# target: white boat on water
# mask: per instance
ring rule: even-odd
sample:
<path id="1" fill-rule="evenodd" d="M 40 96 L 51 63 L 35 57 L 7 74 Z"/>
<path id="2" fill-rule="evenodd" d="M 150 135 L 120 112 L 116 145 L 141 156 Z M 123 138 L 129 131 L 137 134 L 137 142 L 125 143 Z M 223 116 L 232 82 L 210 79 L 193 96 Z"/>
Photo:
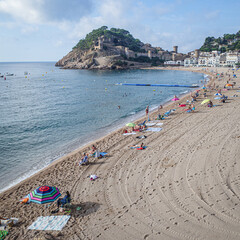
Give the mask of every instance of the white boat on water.
<path id="1" fill-rule="evenodd" d="M 8 72 L 3 75 L 5 76 L 14 76 L 14 74 L 12 73 L 8 73 Z"/>

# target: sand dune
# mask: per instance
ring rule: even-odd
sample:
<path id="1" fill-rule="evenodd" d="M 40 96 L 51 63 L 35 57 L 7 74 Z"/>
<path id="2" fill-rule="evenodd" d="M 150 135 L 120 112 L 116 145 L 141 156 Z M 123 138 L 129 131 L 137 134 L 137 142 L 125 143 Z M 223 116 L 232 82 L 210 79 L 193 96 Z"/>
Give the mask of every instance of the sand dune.
<path id="1" fill-rule="evenodd" d="M 230 99 L 225 103 L 218 103 L 218 99 L 212 101 L 219 106 L 209 108 L 199 103 L 204 99 L 202 91 L 196 103 L 196 113 L 186 113 L 180 108 L 163 121 L 162 132 L 145 132 L 147 138 L 142 140 L 135 137 L 138 135 L 124 136 L 118 131 L 96 142 L 99 149 L 108 152 L 108 156 L 102 159 L 94 160 L 87 166 L 77 166 L 80 156 L 84 150 L 80 149 L 55 163 L 40 173 L 21 183 L 0 195 L 0 216 L 17 217 L 21 220 L 18 225 L 12 228 L 7 239 L 149 239 L 177 240 L 194 239 L 240 239 L 240 126 L 240 97 L 231 97 L 237 93 L 235 88 L 224 93 Z M 57 186 L 63 192 L 69 190 L 72 196 L 74 206 L 80 205 L 83 209 L 77 212 L 73 210 L 70 220 L 61 232 L 27 230 L 28 226 L 40 215 L 50 215 L 49 209 L 35 204 L 25 205 L 19 204 L 19 199 L 38 186 L 44 184 Z M 143 142 L 148 148 L 140 151 L 128 147 L 132 145 L 139 144 Z M 228 78 L 224 77 L 221 81 L 214 78 L 216 85 L 223 86 Z M 87 177 L 91 174 L 95 174 L 100 177 L 93 182 Z M 164 107 L 164 112 L 171 108 L 176 107 L 176 103 Z M 207 97 L 213 99 L 216 91 L 212 91 Z M 239 74 L 238 78 L 233 80 L 240 86 Z M 229 69 L 216 69 L 220 72 L 225 72 Z M 190 96 L 186 96 L 181 102 L 186 101 Z"/>

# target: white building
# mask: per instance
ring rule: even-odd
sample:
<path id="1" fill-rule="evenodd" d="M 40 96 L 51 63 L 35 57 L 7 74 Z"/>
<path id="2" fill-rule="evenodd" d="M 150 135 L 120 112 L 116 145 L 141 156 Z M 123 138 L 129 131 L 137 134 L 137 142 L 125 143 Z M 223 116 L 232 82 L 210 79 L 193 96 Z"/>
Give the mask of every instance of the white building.
<path id="1" fill-rule="evenodd" d="M 211 52 L 201 52 L 199 57 L 197 58 L 192 55 L 184 60 L 184 66 L 188 67 L 190 66 L 209 67 L 217 67 L 221 66 L 226 67 L 228 66 L 235 67 L 236 63 L 240 63 L 240 54 L 237 52 L 231 52 L 219 54 L 221 53 L 217 51 L 213 51 Z"/>
<path id="2" fill-rule="evenodd" d="M 170 65 L 177 66 L 175 65 L 180 66 L 184 66 L 184 61 L 180 60 L 175 60 L 177 61 L 170 60 L 172 61 L 166 61 L 165 60 L 164 65 Z"/>
<path id="3" fill-rule="evenodd" d="M 191 58 L 186 58 L 184 61 L 184 66 L 187 67 L 193 66 L 197 66 L 198 60 L 197 62 L 197 58 L 193 57 L 189 57 Z"/>
<path id="4" fill-rule="evenodd" d="M 228 53 L 226 56 L 226 64 L 227 66 L 231 66 L 234 67 L 236 63 L 239 63 L 240 61 L 240 55 L 232 54 L 233 53 Z"/>

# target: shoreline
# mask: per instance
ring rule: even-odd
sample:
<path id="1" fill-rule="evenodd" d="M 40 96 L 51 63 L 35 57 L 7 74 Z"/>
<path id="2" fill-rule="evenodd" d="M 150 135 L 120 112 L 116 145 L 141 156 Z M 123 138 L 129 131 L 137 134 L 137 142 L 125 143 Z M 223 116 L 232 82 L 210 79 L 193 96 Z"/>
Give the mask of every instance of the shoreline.
<path id="1" fill-rule="evenodd" d="M 224 239 L 228 236 L 232 239 L 238 239 L 240 235 L 236 220 L 240 214 L 237 207 L 238 201 L 238 175 L 236 170 L 240 169 L 238 161 L 240 136 L 239 121 L 240 97 L 231 97 L 236 93 L 236 88 L 227 92 L 229 99 L 226 103 L 210 108 L 200 104 L 203 99 L 203 90 L 200 90 L 200 96 L 196 104 L 196 113 L 187 113 L 180 108 L 163 121 L 163 130 L 158 133 L 144 132 L 147 138 L 143 140 L 136 140 L 136 135 L 123 137 L 121 128 L 61 158 L 33 176 L 16 185 L 0 194 L 2 216 L 19 217 L 21 224 L 12 228 L 8 239 L 29 239 L 35 237 L 45 239 L 51 235 L 57 239 L 112 239 L 113 234 L 118 239 L 141 239 L 147 235 L 152 239 L 185 239 L 189 238 L 218 239 Z M 83 211 L 77 212 L 72 212 L 70 221 L 61 232 L 29 230 L 26 228 L 39 216 L 49 216 L 50 212 L 36 204 L 24 205 L 19 205 L 19 199 L 38 186 L 45 184 L 58 187 L 64 196 L 64 191 L 70 191 L 74 207 L 81 205 Z M 87 166 L 78 167 L 77 163 L 83 151 L 89 150 L 92 144 L 96 144 L 97 148 L 108 153 L 106 158 L 94 160 Z M 179 102 L 170 102 L 163 107 L 161 114 L 189 99 L 190 92 L 183 95 Z M 211 86 L 215 82 L 222 87 L 228 78 L 226 76 L 219 82 L 214 73 L 205 73 L 212 76 L 207 84 Z M 149 147 L 143 151 L 137 151 L 129 149 L 129 145 L 143 143 Z M 96 174 L 100 177 L 95 181 L 90 181 L 88 177 L 91 174 Z M 207 97 L 213 99 L 215 91 L 208 90 Z M 150 113 L 150 119 L 154 119 L 158 110 Z M 141 122 L 147 118 L 145 116 L 134 121 Z M 213 100 L 216 105 L 219 100 Z"/>
<path id="2" fill-rule="evenodd" d="M 64 161 L 64 159 L 71 157 L 80 152 L 84 152 L 87 148 L 89 152 L 89 150 L 93 144 L 95 144 L 105 138 L 109 137 L 110 135 L 118 133 L 120 131 L 125 128 L 125 126 L 121 126 L 119 125 L 116 130 L 108 130 L 111 132 L 100 134 L 100 137 L 95 138 L 97 139 L 90 140 L 82 145 L 64 155 L 57 159 L 53 160 L 53 162 L 46 166 L 36 172 L 32 173 L 29 177 L 25 178 L 14 185 L 12 184 L 8 187 L 3 188 L 3 190 L 0 190 L 0 196 L 9 190 L 9 191 L 16 188 L 23 183 L 27 181 L 33 177 L 37 176 L 43 172 L 44 171 L 58 163 L 60 161 Z M 138 112 L 138 113 L 127 117 L 126 119 L 131 118 L 131 117 L 135 120 L 131 120 L 136 123 L 142 122 L 144 121 L 146 117 L 144 115 L 145 115 L 144 110 L 142 112 Z M 191 93 L 192 92 L 198 89 L 199 88 L 188 89 L 190 90 L 186 93 L 183 93 L 179 95 L 180 100 Z M 166 99 L 161 105 L 165 108 L 164 109 L 171 104 L 175 104 L 170 101 Z M 151 112 L 149 116 L 156 114 L 157 110 L 157 106 L 150 110 L 150 112 Z M 151 67 L 153 68 L 143 68 L 141 69 L 156 70 L 163 70 L 161 67 L 160 68 L 156 67 Z M 166 68 L 165 70 L 179 70 L 177 69 L 170 69 Z M 198 72 L 197 70 L 197 73 L 204 73 L 202 72 Z M 139 117 L 138 115 L 143 115 L 141 116 Z M 188 71 L 190 70 L 186 70 L 184 71 Z M 159 105 L 161 104 L 160 102 Z M 133 116 L 136 115 L 135 117 Z"/>

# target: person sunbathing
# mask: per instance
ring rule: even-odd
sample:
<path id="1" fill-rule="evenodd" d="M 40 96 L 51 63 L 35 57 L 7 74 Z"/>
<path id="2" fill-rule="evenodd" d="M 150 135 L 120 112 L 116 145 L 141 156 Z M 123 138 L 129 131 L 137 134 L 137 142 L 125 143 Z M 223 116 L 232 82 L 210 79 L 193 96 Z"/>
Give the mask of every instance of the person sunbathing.
<path id="1" fill-rule="evenodd" d="M 143 143 L 139 144 L 141 145 L 134 145 L 130 146 L 130 148 L 139 150 L 143 150 L 145 147 Z"/>

